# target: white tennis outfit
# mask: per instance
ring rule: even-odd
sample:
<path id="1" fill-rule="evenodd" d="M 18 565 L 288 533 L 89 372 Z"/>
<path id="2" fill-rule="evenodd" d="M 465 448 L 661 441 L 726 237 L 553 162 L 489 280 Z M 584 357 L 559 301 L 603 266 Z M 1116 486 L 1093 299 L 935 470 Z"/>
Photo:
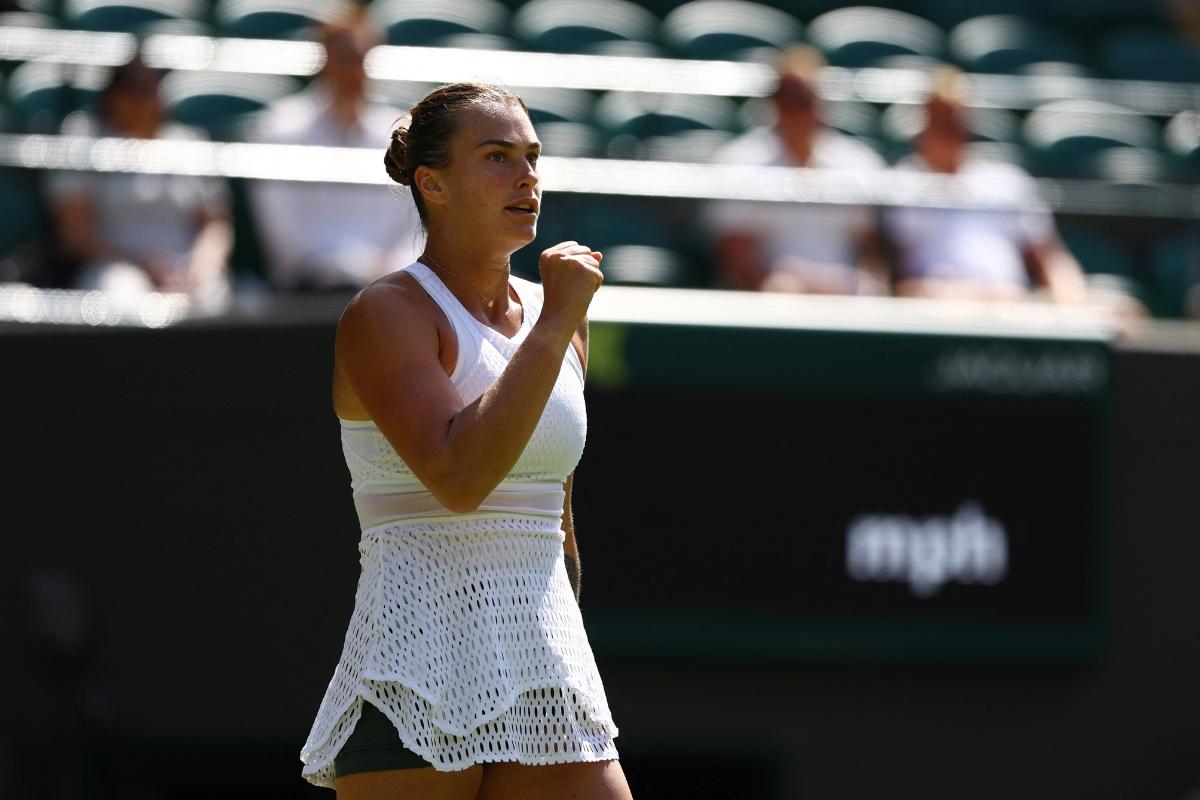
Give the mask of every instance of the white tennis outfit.
<path id="1" fill-rule="evenodd" d="M 442 507 L 416 478 L 372 422 L 342 420 L 341 437 L 362 529 L 359 584 L 343 651 L 301 755 L 304 776 L 315 785 L 334 786 L 333 760 L 357 724 L 364 699 L 374 704 L 393 722 L 404 745 L 441 771 L 461 770 L 477 763 L 502 761 L 541 764 L 617 759 L 614 723 L 563 561 L 563 483 L 582 455 L 586 431 L 582 368 L 573 347 L 568 347 L 558 379 L 536 430 L 511 472 L 475 513 L 457 514 Z M 458 341 L 458 360 L 450 378 L 466 404 L 474 401 L 496 381 L 540 314 L 542 301 L 534 283 L 511 278 L 525 312 L 521 329 L 511 340 L 473 318 L 429 268 L 418 262 L 406 268 L 445 312 Z"/>

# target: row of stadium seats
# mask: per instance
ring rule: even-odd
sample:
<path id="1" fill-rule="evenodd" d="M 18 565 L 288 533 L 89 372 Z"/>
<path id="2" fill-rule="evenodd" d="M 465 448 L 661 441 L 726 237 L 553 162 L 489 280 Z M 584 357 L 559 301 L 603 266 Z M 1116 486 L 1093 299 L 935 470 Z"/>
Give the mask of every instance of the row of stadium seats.
<path id="1" fill-rule="evenodd" d="M 920 65 L 924 61 L 948 61 L 972 72 L 1067 74 L 1122 79 L 1200 82 L 1200 46 L 1176 32 L 1161 3 L 1118 0 L 1060 0 L 1056 2 L 911 0 L 884 7 L 867 5 L 824 9 L 830 2 L 754 2 L 750 0 L 691 0 L 685 3 L 621 0 L 528 0 L 506 4 L 497 0 L 376 0 L 368 5 L 372 17 L 390 44 L 444 46 L 705 59 L 757 59 L 790 42 L 806 41 L 821 49 L 833 65 L 852 67 Z M 20 0 L 29 11 L 4 16 L 0 24 L 28 24 L 101 31 L 178 32 L 254 38 L 293 38 L 303 36 L 312 25 L 336 17 L 352 0 L 216 0 Z M 1097 21 L 1107 20 L 1116 27 L 1095 31 Z"/>
<path id="2" fill-rule="evenodd" d="M 716 285 L 711 247 L 700 206 L 694 201 L 663 202 L 656 198 L 607 197 L 602 195 L 555 194 L 546 205 L 536 241 L 513 256 L 513 265 L 518 274 L 535 279 L 537 272 L 536 254 L 545 247 L 567 238 L 585 241 L 605 252 L 606 281 L 613 284 L 704 288 Z M 1138 298 L 1156 317 L 1184 317 L 1196 313 L 1188 304 L 1196 302 L 1194 286 L 1200 285 L 1200 231 L 1186 224 L 1159 225 L 1146 236 L 1121 231 L 1120 220 L 1098 219 L 1065 221 L 1059 226 L 1064 241 L 1089 275 L 1109 279 Z M 50 234 L 46 208 L 40 197 L 36 173 L 0 169 L 0 282 L 15 279 L 10 262 L 21 257 L 21 248 L 31 244 L 30 233 Z M 263 263 L 243 178 L 232 181 L 236 240 L 232 263 L 236 276 L 253 281 L 263 280 Z"/>
<path id="3" fill-rule="evenodd" d="M 1109 102 L 1060 100 L 1045 103 L 1025 114 L 998 108 L 974 108 L 970 122 L 979 149 L 989 155 L 1018 163 L 1035 174 L 1049 177 L 1101 179 L 1118 182 L 1186 182 L 1200 179 L 1200 112 L 1187 109 L 1161 121 Z M 522 90 L 549 155 L 706 162 L 719 146 L 765 119 L 767 100 L 715 96 L 606 92 L 547 87 Z M 166 76 L 162 90 L 169 114 L 179 121 L 205 128 L 217 140 L 241 140 L 253 114 L 271 102 L 301 89 L 304 82 L 291 76 L 177 70 Z M 0 129 L 12 132 L 54 133 L 67 112 L 91 106 L 106 74 L 104 68 L 33 61 L 17 65 L 0 88 Z M 906 153 L 921 124 L 921 108 L 910 104 L 877 105 L 858 101 L 828 102 L 824 113 L 829 125 L 870 144 L 891 163 Z M 403 107 L 425 87 L 380 83 L 379 89 Z"/>

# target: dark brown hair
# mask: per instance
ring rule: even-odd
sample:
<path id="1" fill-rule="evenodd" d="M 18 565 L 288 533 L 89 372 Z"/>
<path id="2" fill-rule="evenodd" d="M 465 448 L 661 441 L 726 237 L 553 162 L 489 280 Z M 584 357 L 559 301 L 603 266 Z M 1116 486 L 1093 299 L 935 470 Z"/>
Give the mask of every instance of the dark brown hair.
<path id="1" fill-rule="evenodd" d="M 529 112 L 524 102 L 517 94 L 497 86 L 475 83 L 455 83 L 442 86 L 426 95 L 411 108 L 407 126 L 402 124 L 393 130 L 390 143 L 383 159 L 388 175 L 399 184 L 412 187 L 412 196 L 422 220 L 426 221 L 426 211 L 420 189 L 412 184 L 413 176 L 420 165 L 438 169 L 447 167 L 450 162 L 449 140 L 457 128 L 457 121 L 463 111 L 489 102 L 517 106 Z"/>

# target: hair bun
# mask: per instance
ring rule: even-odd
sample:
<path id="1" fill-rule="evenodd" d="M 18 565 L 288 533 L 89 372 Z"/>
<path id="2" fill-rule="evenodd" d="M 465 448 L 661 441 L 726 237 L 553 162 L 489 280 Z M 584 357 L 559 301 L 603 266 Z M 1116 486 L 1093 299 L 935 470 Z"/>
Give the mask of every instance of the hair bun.
<path id="1" fill-rule="evenodd" d="M 390 143 L 384 157 L 385 168 L 389 176 L 400 185 L 409 186 L 412 181 L 407 169 L 408 145 L 408 127 L 400 126 L 392 131 Z"/>

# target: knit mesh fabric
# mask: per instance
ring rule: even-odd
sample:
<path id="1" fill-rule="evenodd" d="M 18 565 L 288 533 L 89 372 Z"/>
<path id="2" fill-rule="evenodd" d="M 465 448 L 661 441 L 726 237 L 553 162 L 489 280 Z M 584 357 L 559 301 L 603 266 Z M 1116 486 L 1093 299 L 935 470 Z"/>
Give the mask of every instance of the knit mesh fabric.
<path id="1" fill-rule="evenodd" d="M 393 723 L 403 744 L 439 770 L 458 770 L 480 763 L 500 761 L 540 764 L 616 759 L 616 729 L 563 562 L 561 519 L 512 513 L 482 512 L 385 523 L 364 530 L 359 545 L 361 572 L 342 654 L 301 754 L 304 777 L 320 786 L 333 786 L 333 760 L 358 721 L 364 699 L 377 706 Z M 451 378 L 466 403 L 473 402 L 497 378 L 541 311 L 535 285 L 513 278 L 526 316 L 520 332 L 511 340 L 473 320 L 429 269 L 418 263 L 408 268 L 446 313 L 457 335 L 461 359 Z M 537 429 L 506 481 L 514 482 L 564 481 L 581 457 L 586 430 L 581 369 L 571 348 Z M 415 485 L 416 479 L 373 424 L 343 425 L 343 446 L 355 491 L 383 491 Z"/>

